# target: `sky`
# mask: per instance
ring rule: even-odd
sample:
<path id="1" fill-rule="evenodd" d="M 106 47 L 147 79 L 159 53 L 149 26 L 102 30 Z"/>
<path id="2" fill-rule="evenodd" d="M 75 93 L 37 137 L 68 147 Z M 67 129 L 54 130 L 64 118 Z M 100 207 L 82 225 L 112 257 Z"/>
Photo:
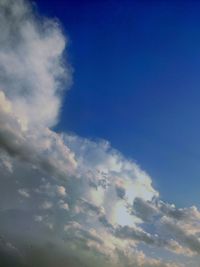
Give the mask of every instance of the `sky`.
<path id="1" fill-rule="evenodd" d="M 196 1 L 152 1 L 58 1 L 36 0 L 39 10 L 52 17 L 58 17 L 69 39 L 69 59 L 74 69 L 73 80 L 73 89 L 66 95 L 58 129 L 74 132 L 88 138 L 102 138 L 110 141 L 112 145 L 129 157 L 134 159 L 154 177 L 156 186 L 162 194 L 165 199 L 176 201 L 180 205 L 191 205 L 194 201 L 199 203 L 199 136 L 200 129 L 198 121 L 200 112 L 199 99 L 200 37 L 199 33 L 200 21 L 199 16 L 200 4 Z M 187 190 L 188 198 L 182 198 Z M 175 183 L 180 185 L 171 187 Z"/>
<path id="2" fill-rule="evenodd" d="M 94 1 L 0 0 L 0 185 L 0 267 L 56 267 L 95 267 L 198 267 L 200 258 L 199 159 L 199 150 L 198 141 L 200 128 L 198 124 L 200 109 L 198 104 L 199 96 L 199 74 L 200 40 L 199 36 L 200 22 L 199 16 L 200 4 L 195 1 L 118 1 Z"/>

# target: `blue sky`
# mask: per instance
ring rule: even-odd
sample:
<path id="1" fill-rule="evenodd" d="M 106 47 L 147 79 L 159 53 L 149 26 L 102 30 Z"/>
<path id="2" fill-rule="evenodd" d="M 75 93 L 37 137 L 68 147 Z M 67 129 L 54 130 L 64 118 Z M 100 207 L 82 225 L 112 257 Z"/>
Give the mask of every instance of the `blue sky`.
<path id="1" fill-rule="evenodd" d="M 194 202 L 199 202 L 200 149 L 199 144 L 200 129 L 199 124 L 200 107 L 199 103 L 200 95 L 199 87 L 200 83 L 199 73 L 200 65 L 200 20 L 199 16 L 200 4 L 195 1 L 151 1 L 61 1 L 37 0 L 38 9 L 51 17 L 58 17 L 70 39 L 69 59 L 74 69 L 72 90 L 66 96 L 58 130 L 65 130 L 78 133 L 82 136 L 92 138 L 103 138 L 110 141 L 112 145 L 129 157 L 134 159 L 153 176 L 155 186 L 165 199 L 174 201 L 179 205 L 190 205 Z"/>

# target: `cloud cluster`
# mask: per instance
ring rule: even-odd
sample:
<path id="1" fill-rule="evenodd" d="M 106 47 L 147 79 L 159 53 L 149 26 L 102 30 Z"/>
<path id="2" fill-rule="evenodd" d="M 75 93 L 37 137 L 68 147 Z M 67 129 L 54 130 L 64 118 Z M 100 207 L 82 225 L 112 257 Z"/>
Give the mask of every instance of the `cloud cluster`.
<path id="1" fill-rule="evenodd" d="M 57 122 L 62 100 L 63 88 L 68 88 L 71 80 L 71 69 L 66 61 L 64 56 L 66 41 L 58 22 L 41 17 L 33 11 L 31 4 L 24 0 L 0 0 L 0 160 L 0 234 L 4 235 L 5 239 L 11 240 L 20 252 L 20 257 L 7 247 L 10 241 L 0 242 L 0 257 L 4 259 L 7 266 L 11 265 L 7 256 L 11 253 L 19 266 L 81 266 L 107 266 L 164 267 L 191 266 L 191 259 L 195 267 L 196 258 L 200 253 L 200 211 L 195 207 L 179 209 L 172 205 L 160 200 L 158 191 L 153 187 L 151 177 L 133 161 L 125 157 L 105 140 L 92 141 L 75 135 L 64 133 L 59 134 L 51 129 Z M 179 259 L 180 254 L 184 260 Z"/>
<path id="2" fill-rule="evenodd" d="M 73 155 L 63 143 L 59 135 L 47 128 L 56 124 L 59 110 L 61 100 L 61 94 L 63 90 L 61 86 L 63 79 L 70 80 L 70 72 L 69 68 L 64 68 L 63 55 L 66 41 L 57 22 L 43 18 L 37 19 L 32 12 L 30 4 L 26 1 L 21 0 L 15 1 L 6 1 L 0 0 L 0 29 L 1 33 L 0 40 L 0 141 L 0 147 L 6 151 L 9 155 L 14 156 L 29 163 L 36 168 L 42 169 L 47 172 L 56 173 L 60 170 L 60 175 L 71 171 L 75 166 Z"/>
<path id="3" fill-rule="evenodd" d="M 0 40 L 1 45 L 0 50 L 0 87 L 11 100 L 13 104 L 13 108 L 15 113 L 20 119 L 24 127 L 32 126 L 37 127 L 39 123 L 46 126 L 52 126 L 56 123 L 59 111 L 61 100 L 60 95 L 63 89 L 62 84 L 63 79 L 70 81 L 70 68 L 65 68 L 62 55 L 64 50 L 66 41 L 64 37 L 57 21 L 50 20 L 43 18 L 37 18 L 32 12 L 31 6 L 27 1 L 21 0 L 16 1 L 12 0 L 7 1 L 1 0 L 0 5 L 1 10 L 0 19 L 0 29 L 1 33 Z"/>

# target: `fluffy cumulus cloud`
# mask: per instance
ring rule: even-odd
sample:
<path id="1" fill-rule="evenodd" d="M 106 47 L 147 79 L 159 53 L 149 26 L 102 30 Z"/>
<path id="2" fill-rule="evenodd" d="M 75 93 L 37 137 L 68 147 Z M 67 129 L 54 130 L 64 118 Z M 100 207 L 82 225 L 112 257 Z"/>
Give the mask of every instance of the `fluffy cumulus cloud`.
<path id="1" fill-rule="evenodd" d="M 0 261 L 6 266 L 77 266 L 149 267 L 159 267 L 198 266 L 200 250 L 200 212 L 195 206 L 188 208 L 179 209 L 174 205 L 161 201 L 158 191 L 153 187 L 151 177 L 133 161 L 125 157 L 105 140 L 92 141 L 75 135 L 55 132 L 52 128 L 58 120 L 64 89 L 68 89 L 71 82 L 71 69 L 66 60 L 67 55 L 66 50 L 67 40 L 64 36 L 57 20 L 52 20 L 39 16 L 28 1 L 22 0 L 0 0 L 0 163 L 0 236 Z"/>

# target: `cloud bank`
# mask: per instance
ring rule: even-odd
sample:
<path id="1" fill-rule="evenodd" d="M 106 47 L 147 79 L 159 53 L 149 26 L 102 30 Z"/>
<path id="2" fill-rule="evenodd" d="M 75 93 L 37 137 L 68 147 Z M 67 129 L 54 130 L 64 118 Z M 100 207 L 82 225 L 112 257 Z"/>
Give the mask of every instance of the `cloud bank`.
<path id="1" fill-rule="evenodd" d="M 66 49 L 67 39 L 63 34 L 58 21 L 45 18 L 36 13 L 29 2 L 22 0 L 0 0 L 0 161 L 0 236 L 0 259 L 4 266 L 75 266 L 152 267 L 198 266 L 200 250 L 200 211 L 195 207 L 178 209 L 175 205 L 166 203 L 160 199 L 158 191 L 153 187 L 151 177 L 133 161 L 125 157 L 118 151 L 111 147 L 110 143 L 104 140 L 93 141 L 72 134 L 55 132 L 52 128 L 58 121 L 64 90 L 68 89 L 71 82 L 71 69 L 66 59 Z"/>

